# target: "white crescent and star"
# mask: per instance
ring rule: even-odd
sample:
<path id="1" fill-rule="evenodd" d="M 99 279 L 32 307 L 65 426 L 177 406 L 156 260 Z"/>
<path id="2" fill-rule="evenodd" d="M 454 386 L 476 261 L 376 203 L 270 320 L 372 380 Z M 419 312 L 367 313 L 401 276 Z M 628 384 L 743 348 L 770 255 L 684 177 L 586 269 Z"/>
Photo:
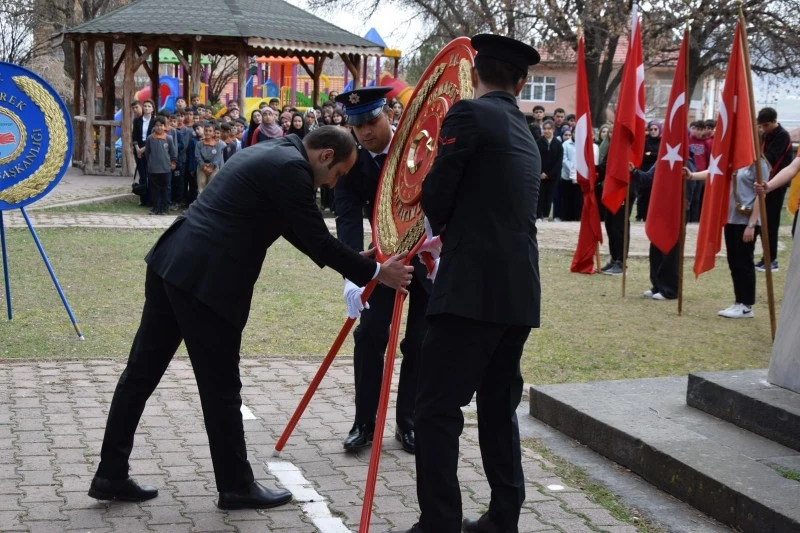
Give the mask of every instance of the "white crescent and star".
<path id="1" fill-rule="evenodd" d="M 667 143 L 666 142 L 667 152 L 661 159 L 663 161 L 668 161 L 670 165 L 670 170 L 673 170 L 674 164 L 677 162 L 683 162 L 683 157 L 679 153 L 682 143 L 678 143 L 678 145 L 674 147 Z"/>
<path id="2" fill-rule="evenodd" d="M 711 156 L 708 170 L 709 176 L 709 185 L 713 183 L 714 175 L 723 175 L 723 172 L 719 169 L 719 164 L 723 154 L 721 154 L 714 156 L 712 152 Z"/>

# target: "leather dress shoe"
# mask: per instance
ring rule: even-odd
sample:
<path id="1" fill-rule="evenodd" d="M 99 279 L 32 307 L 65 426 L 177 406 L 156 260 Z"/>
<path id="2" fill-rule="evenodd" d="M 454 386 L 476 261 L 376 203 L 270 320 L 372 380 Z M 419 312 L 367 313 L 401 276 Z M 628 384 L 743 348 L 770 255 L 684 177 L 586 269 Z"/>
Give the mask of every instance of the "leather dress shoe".
<path id="1" fill-rule="evenodd" d="M 348 451 L 356 451 L 372 444 L 374 431 L 374 425 L 364 424 L 354 424 L 343 444 L 344 449 Z"/>
<path id="2" fill-rule="evenodd" d="M 292 495 L 289 491 L 280 489 L 276 490 L 267 489 L 254 480 L 248 488 L 242 491 L 230 491 L 220 492 L 217 507 L 221 509 L 229 510 L 240 509 L 263 509 L 275 507 L 285 504 L 291 501 Z"/>
<path id="3" fill-rule="evenodd" d="M 401 443 L 403 449 L 407 452 L 411 454 L 415 454 L 415 433 L 413 429 L 401 431 L 398 427 L 395 432 L 395 439 Z"/>
<path id="4" fill-rule="evenodd" d="M 463 533 L 507 533 L 502 528 L 491 521 L 488 514 L 483 515 L 477 520 L 466 519 L 463 521 L 462 528 Z"/>
<path id="5" fill-rule="evenodd" d="M 136 481 L 129 477 L 122 480 L 114 480 L 95 476 L 92 481 L 88 493 L 90 497 L 100 500 L 115 500 L 131 502 L 139 502 L 149 500 L 158 496 L 158 491 L 155 487 L 147 485 L 139 485 Z"/>

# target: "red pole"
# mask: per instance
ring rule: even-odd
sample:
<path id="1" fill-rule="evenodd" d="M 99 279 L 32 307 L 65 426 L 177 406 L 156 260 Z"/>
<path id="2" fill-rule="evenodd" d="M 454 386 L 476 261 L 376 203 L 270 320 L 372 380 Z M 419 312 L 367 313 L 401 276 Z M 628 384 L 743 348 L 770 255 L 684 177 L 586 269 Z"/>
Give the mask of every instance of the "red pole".
<path id="1" fill-rule="evenodd" d="M 341 346 L 348 335 L 356 319 L 348 318 L 345 322 L 317 372 L 274 448 L 273 456 L 278 456 L 284 447 L 314 394 L 337 354 Z M 377 282 L 374 280 L 367 284 L 361 298 L 363 303 L 366 302 L 376 286 Z"/>
<path id="2" fill-rule="evenodd" d="M 394 371 L 395 354 L 398 343 L 399 332 L 405 295 L 397 292 L 395 297 L 390 334 L 384 366 L 383 378 L 378 408 L 367 479 L 359 529 L 359 533 L 368 533 L 372 511 L 372 507 L 380 457 L 385 423 L 387 414 L 391 382 Z"/>

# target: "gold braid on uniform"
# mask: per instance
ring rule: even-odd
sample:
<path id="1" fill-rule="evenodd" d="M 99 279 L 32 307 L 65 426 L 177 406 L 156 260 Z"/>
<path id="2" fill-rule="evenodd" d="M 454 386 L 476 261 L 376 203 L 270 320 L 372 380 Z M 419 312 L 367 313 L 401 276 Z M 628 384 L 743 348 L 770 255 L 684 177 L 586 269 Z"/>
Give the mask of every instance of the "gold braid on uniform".
<path id="1" fill-rule="evenodd" d="M 407 110 L 407 114 L 401 128 L 395 135 L 397 136 L 395 148 L 389 155 L 388 162 L 383 178 L 378 206 L 379 210 L 377 219 L 379 244 L 383 253 L 392 254 L 410 251 L 419 240 L 424 232 L 424 222 L 421 216 L 398 240 L 397 229 L 393 219 L 392 204 L 392 198 L 394 187 L 394 180 L 398 161 L 405 148 L 406 143 L 421 107 L 446 68 L 447 64 L 443 63 L 435 68 L 431 75 L 425 82 Z"/>
<path id="2" fill-rule="evenodd" d="M 10 204 L 18 203 L 40 194 L 57 176 L 59 171 L 65 160 L 68 145 L 67 128 L 64 117 L 58 104 L 51 94 L 38 82 L 34 79 L 22 76 L 14 76 L 13 80 L 16 84 L 42 111 L 45 117 L 45 121 L 49 134 L 49 140 L 48 149 L 41 167 L 28 178 L 1 192 L 0 199 Z"/>

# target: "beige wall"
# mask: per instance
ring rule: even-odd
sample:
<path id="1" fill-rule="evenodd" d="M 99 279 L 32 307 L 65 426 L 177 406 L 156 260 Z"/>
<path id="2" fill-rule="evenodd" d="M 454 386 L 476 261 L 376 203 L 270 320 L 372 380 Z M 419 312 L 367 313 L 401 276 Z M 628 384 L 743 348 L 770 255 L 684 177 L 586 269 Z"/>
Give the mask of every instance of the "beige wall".
<path id="1" fill-rule="evenodd" d="M 535 105 L 542 105 L 545 109 L 546 115 L 551 115 L 556 108 L 560 107 L 565 109 L 567 113 L 574 112 L 576 91 L 575 85 L 576 81 L 576 69 L 573 67 L 535 67 L 532 71 L 532 76 L 554 76 L 556 80 L 555 102 L 519 100 L 519 107 L 523 112 L 530 113 Z"/>

